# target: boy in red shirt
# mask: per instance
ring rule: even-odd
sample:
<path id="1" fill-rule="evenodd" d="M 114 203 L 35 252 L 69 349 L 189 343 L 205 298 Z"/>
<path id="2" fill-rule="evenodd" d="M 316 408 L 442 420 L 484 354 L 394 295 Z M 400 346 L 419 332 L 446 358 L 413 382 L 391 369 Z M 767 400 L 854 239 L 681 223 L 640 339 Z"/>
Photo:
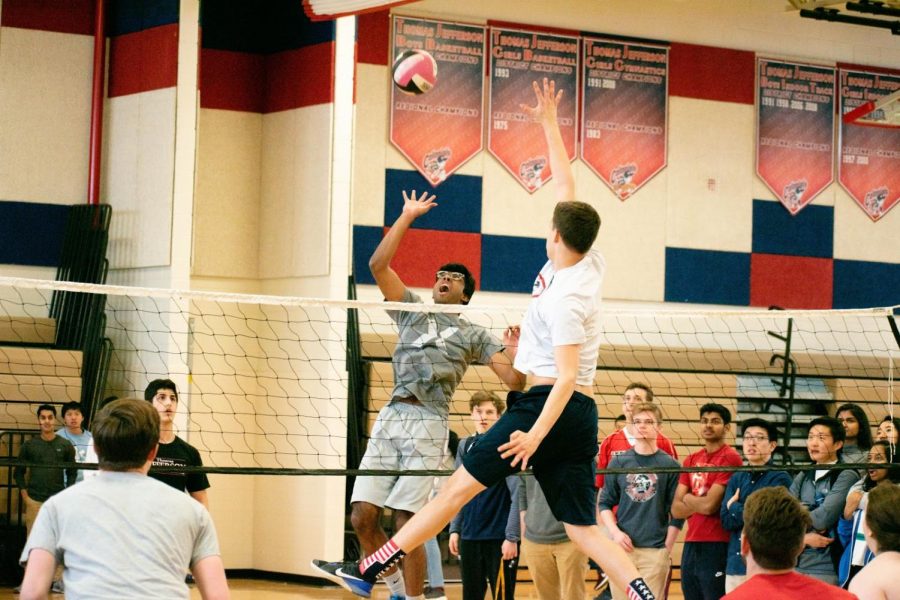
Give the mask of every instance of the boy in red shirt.
<path id="1" fill-rule="evenodd" d="M 729 532 L 722 527 L 720 516 L 720 508 L 731 472 L 695 472 L 682 473 L 671 510 L 673 517 L 688 519 L 688 528 L 681 563 L 681 584 L 685 600 L 718 600 L 725 595 L 725 578 Z M 731 414 L 727 407 L 714 403 L 707 403 L 700 408 L 700 431 L 705 447 L 686 458 L 684 467 L 727 466 L 742 466 L 742 460 L 739 454 L 724 441 L 730 429 Z"/>
<path id="2" fill-rule="evenodd" d="M 812 523 L 809 513 L 784 487 L 776 486 L 758 490 L 747 498 L 743 512 L 744 523 L 741 550 L 747 565 L 747 580 L 726 596 L 724 600 L 756 600 L 760 598 L 836 600 L 850 600 L 857 597 L 840 588 L 796 572 L 794 566 L 803 547 L 805 533 Z"/>
<path id="3" fill-rule="evenodd" d="M 598 469 L 606 469 L 613 456 L 624 453 L 634 447 L 637 437 L 636 432 L 632 424 L 632 408 L 640 403 L 654 402 L 654 395 L 651 388 L 646 384 L 638 382 L 631 382 L 623 394 L 622 410 L 626 420 L 626 425 L 608 436 L 601 442 L 597 465 Z M 661 433 L 657 433 L 656 446 L 677 460 L 678 458 L 677 452 L 671 440 Z M 596 487 L 602 490 L 604 479 L 604 474 L 597 474 L 596 479 Z"/>

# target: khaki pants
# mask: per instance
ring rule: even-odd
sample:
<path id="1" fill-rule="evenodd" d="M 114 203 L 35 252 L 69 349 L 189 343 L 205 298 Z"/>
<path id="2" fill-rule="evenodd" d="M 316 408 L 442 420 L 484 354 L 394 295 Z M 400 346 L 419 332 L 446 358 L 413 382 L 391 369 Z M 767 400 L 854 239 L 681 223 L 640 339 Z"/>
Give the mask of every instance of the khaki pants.
<path id="1" fill-rule="evenodd" d="M 662 598 L 665 584 L 669 571 L 671 562 L 669 552 L 664 548 L 635 548 L 633 552 L 626 553 L 656 598 Z M 625 590 L 615 585 L 611 585 L 613 600 L 627 600 L 628 596 Z"/>
<path id="2" fill-rule="evenodd" d="M 746 581 L 747 577 L 746 575 L 726 575 L 725 586 L 726 594 L 731 592 L 740 585 Z"/>
<path id="3" fill-rule="evenodd" d="M 39 511 L 44 501 L 36 501 L 29 497 L 24 500 L 24 515 L 26 531 L 26 538 L 30 533 L 31 529 L 37 517 Z"/>
<path id="4" fill-rule="evenodd" d="M 571 541 L 552 544 L 538 544 L 523 538 L 522 547 L 535 587 L 539 600 L 585 600 L 585 577 L 587 569 L 587 556 Z"/>

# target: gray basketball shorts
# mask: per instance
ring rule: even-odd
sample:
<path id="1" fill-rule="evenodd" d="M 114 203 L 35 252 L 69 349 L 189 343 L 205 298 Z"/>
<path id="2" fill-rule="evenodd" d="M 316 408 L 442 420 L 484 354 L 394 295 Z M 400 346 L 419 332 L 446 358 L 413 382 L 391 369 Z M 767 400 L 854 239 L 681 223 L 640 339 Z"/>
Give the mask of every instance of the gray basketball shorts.
<path id="1" fill-rule="evenodd" d="M 396 402 L 391 402 L 380 411 L 375 423 L 359 469 L 384 470 L 441 470 L 447 445 L 448 427 L 446 418 L 437 415 L 422 406 Z M 357 476 L 350 502 L 365 502 L 378 506 L 415 513 L 426 504 L 434 482 L 434 475 L 388 475 L 384 476 Z"/>

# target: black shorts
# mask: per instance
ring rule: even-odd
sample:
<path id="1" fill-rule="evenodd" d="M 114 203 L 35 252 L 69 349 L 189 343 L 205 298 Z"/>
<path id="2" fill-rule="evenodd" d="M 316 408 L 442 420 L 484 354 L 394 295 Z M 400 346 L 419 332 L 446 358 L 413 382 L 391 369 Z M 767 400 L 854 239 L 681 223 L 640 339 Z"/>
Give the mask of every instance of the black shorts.
<path id="1" fill-rule="evenodd" d="M 594 464 L 597 453 L 598 417 L 595 401 L 582 393 L 575 392 L 547 436 L 530 459 L 529 463 L 556 519 L 572 525 L 592 525 L 596 523 L 595 509 Z M 552 386 L 533 386 L 526 392 L 509 392 L 507 400 L 508 410 L 484 435 L 476 441 L 464 456 L 463 464 L 468 472 L 482 484 L 488 487 L 519 471 L 519 466 L 511 467 L 512 457 L 503 460 L 496 448 L 508 442 L 511 434 L 518 430 L 528 432 L 539 417 Z"/>

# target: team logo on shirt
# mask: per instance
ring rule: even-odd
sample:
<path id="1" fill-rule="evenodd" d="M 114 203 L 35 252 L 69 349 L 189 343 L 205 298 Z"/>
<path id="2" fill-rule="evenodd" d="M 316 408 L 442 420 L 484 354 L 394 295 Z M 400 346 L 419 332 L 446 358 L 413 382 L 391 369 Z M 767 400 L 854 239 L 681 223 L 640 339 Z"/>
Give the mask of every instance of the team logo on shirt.
<path id="1" fill-rule="evenodd" d="M 637 474 L 630 474 L 626 475 L 626 483 L 625 492 L 633 502 L 645 502 L 653 498 L 656 494 L 658 486 L 658 476 L 653 473 L 639 473 Z"/>
<path id="2" fill-rule="evenodd" d="M 536 278 L 533 285 L 532 297 L 538 297 L 547 289 L 547 284 L 543 277 L 543 276 L 540 272 Z"/>
<path id="3" fill-rule="evenodd" d="M 696 472 L 691 474 L 691 493 L 695 496 L 701 497 L 706 495 L 709 491 L 710 487 L 708 481 L 710 473 L 708 472 Z M 698 463 L 693 466 L 712 466 L 714 465 L 702 464 Z"/>

